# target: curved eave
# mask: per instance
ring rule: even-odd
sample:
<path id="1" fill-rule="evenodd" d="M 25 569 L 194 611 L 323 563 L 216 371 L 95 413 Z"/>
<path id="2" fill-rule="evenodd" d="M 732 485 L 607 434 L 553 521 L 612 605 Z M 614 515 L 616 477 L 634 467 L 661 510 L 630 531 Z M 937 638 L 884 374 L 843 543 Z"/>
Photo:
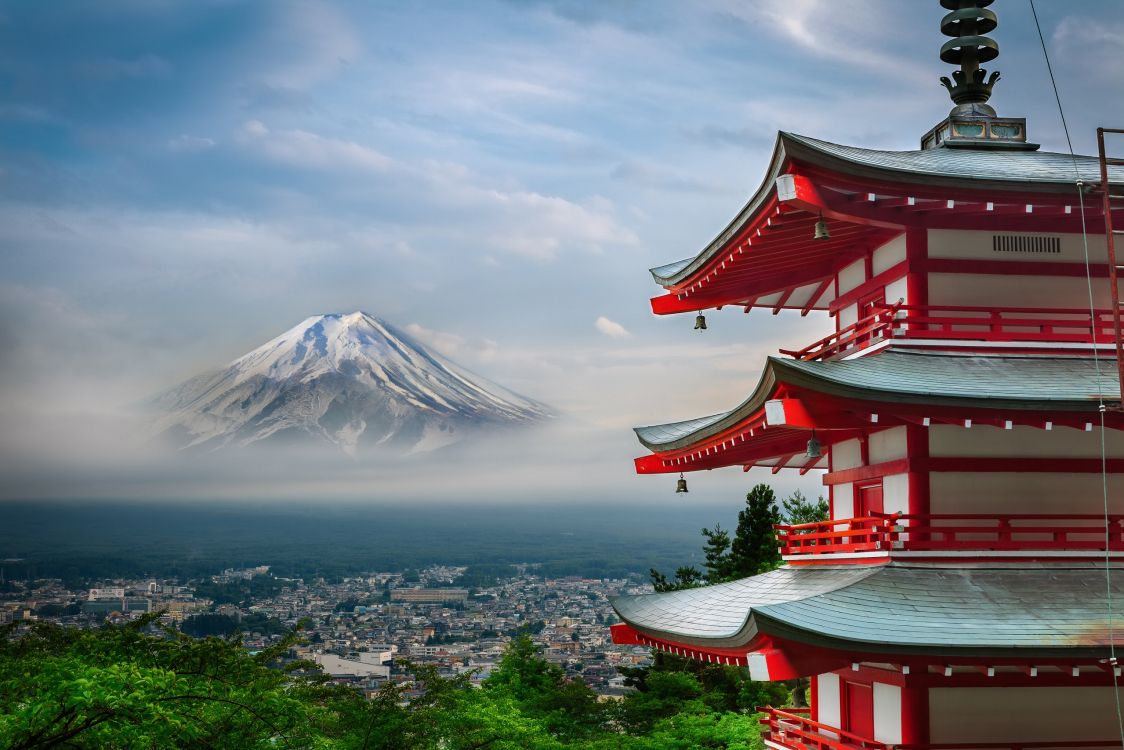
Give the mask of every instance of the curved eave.
<path id="1" fill-rule="evenodd" d="M 761 413 L 767 400 L 774 396 L 776 382 L 775 371 L 772 366 L 774 358 L 770 357 L 763 373 L 750 397 L 730 411 L 698 419 L 633 428 L 642 445 L 655 452 L 666 452 L 686 449 L 696 445 L 700 442 L 740 426 L 745 426 L 751 417 Z"/>
<path id="2" fill-rule="evenodd" d="M 730 252 L 731 243 L 776 208 L 775 180 L 796 163 L 856 180 L 882 184 L 893 183 L 925 195 L 936 190 L 979 191 L 979 196 L 993 191 L 1020 193 L 1037 193 L 1057 199 L 1074 194 L 1074 163 L 1069 155 L 1047 152 L 1012 152 L 969 149 L 892 152 L 848 147 L 781 131 L 777 138 L 765 178 L 751 198 L 720 233 L 697 256 L 649 269 L 656 283 L 676 293 L 690 286 L 723 255 Z M 1095 157 L 1077 156 L 1077 168 L 1086 184 L 1099 183 L 1099 166 Z M 733 303 L 737 300 L 711 301 L 704 298 L 699 308 Z M 1124 168 L 1113 166 L 1110 179 L 1124 181 Z"/>
<path id="3" fill-rule="evenodd" d="M 785 133 L 780 132 L 776 141 L 766 176 L 754 194 L 733 219 L 702 251 L 692 258 L 650 269 L 656 283 L 667 288 L 680 283 L 689 278 L 726 246 L 759 211 L 761 206 L 773 196 L 775 179 L 781 172 L 785 158 Z"/>
<path id="4" fill-rule="evenodd" d="M 775 426 L 766 417 L 766 406 L 782 391 L 825 398 L 837 406 L 829 418 L 798 425 L 802 428 L 854 429 L 869 421 L 871 414 L 881 414 L 885 425 L 898 413 L 916 418 L 952 415 L 967 418 L 992 417 L 1005 420 L 1031 416 L 1064 425 L 1099 412 L 1098 391 L 1113 401 L 1119 389 L 1115 368 L 1100 367 L 1090 358 L 945 354 L 890 350 L 849 361 L 805 361 L 770 357 L 755 389 L 747 399 L 730 411 L 701 419 L 635 428 L 638 440 L 655 455 L 636 459 L 639 473 L 662 473 L 750 463 L 758 459 L 791 455 L 807 437 L 790 420 Z M 1110 427 L 1124 426 L 1115 412 L 1107 418 Z M 850 413 L 850 419 L 840 419 L 838 411 Z"/>
<path id="5" fill-rule="evenodd" d="M 889 564 L 872 568 L 782 569 L 728 584 L 655 594 L 617 597 L 610 602 L 623 621 L 642 637 L 715 654 L 753 648 L 773 639 L 838 651 L 929 656 L 1101 657 L 1112 639 L 1104 607 L 1104 568 L 1097 565 L 943 568 Z M 1113 576 L 1113 604 L 1124 604 L 1124 581 Z"/>

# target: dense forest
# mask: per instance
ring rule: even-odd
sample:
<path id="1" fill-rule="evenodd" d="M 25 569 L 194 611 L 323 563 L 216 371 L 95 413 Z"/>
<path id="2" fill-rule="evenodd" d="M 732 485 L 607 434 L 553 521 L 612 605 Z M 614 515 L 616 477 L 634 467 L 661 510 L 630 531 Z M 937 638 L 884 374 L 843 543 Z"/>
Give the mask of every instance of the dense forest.
<path id="1" fill-rule="evenodd" d="M 236 638 L 194 638 L 159 626 L 152 615 L 131 623 L 89 631 L 36 623 L 17 638 L 12 624 L 0 636 L 0 746 L 17 750 L 54 747 L 87 748 L 207 748 L 241 750 L 260 748 L 326 748 L 381 750 L 518 750 L 685 750 L 702 747 L 741 750 L 761 747 L 754 707 L 765 704 L 784 705 L 788 692 L 779 684 L 749 682 L 738 668 L 663 662 L 630 675 L 637 690 L 621 700 L 601 700 L 579 680 L 567 680 L 562 669 L 544 660 L 527 637 L 515 639 L 480 690 L 473 687 L 469 673 L 448 679 L 425 667 L 405 665 L 417 678 L 415 686 L 389 684 L 371 699 L 348 687 L 329 684 L 313 663 L 288 659 L 298 633 L 252 656 Z"/>

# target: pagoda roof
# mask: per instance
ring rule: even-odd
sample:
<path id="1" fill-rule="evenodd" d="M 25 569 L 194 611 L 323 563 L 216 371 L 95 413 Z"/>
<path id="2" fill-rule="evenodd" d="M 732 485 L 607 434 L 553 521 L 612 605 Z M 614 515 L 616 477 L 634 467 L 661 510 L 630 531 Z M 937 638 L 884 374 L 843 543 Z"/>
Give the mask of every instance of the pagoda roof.
<path id="1" fill-rule="evenodd" d="M 747 399 L 730 411 L 685 421 L 641 427 L 634 430 L 642 444 L 653 451 L 670 451 L 688 448 L 755 418 L 783 385 L 843 399 L 892 404 L 1001 410 L 1096 413 L 1099 404 L 1098 392 L 1112 399 L 1119 391 L 1116 369 L 1110 362 L 1097 363 L 1092 357 L 1024 355 L 987 355 L 890 349 L 851 360 L 808 361 L 770 356 L 757 386 Z"/>
<path id="2" fill-rule="evenodd" d="M 1038 656 L 1094 655 L 1109 646 L 1110 636 L 1105 600 L 1105 570 L 1103 565 L 995 564 L 955 568 L 891 563 L 875 567 L 787 567 L 730 583 L 656 594 L 620 596 L 610 602 L 623 621 L 645 637 L 706 649 L 751 648 L 763 638 L 777 638 L 826 648 L 870 652 L 963 655 L 1032 652 Z M 1111 582 L 1114 607 L 1124 606 L 1124 570 L 1118 569 Z"/>
<path id="3" fill-rule="evenodd" d="M 873 222 L 821 205 L 819 214 L 828 216 L 833 240 L 809 248 L 798 244 L 798 238 L 811 236 L 810 229 L 818 217 L 807 205 L 783 217 L 786 199 L 777 199 L 776 178 L 792 172 L 835 176 L 829 181 L 854 194 L 917 196 L 918 201 L 1004 201 L 1009 203 L 1076 202 L 1075 182 L 1078 177 L 1087 184 L 1100 183 L 1099 163 L 1096 157 L 1052 152 L 963 148 L 893 151 L 847 146 L 780 131 L 764 182 L 728 225 L 696 256 L 649 269 L 655 281 L 675 294 L 681 304 L 655 310 L 661 313 L 740 302 L 734 292 L 718 289 L 718 282 L 706 284 L 719 270 L 724 279 L 736 274 L 726 265 L 752 263 L 759 273 L 770 274 L 775 283 L 750 283 L 744 296 L 752 300 L 773 290 L 812 284 L 824 278 L 830 268 L 823 266 L 833 256 L 850 263 L 855 248 L 883 242 L 894 233 L 891 228 L 921 221 L 913 211 L 890 210 Z M 780 240 L 763 239 L 743 259 L 736 250 L 751 231 L 761 232 L 763 220 L 796 229 L 796 240 L 780 231 Z M 790 256 L 798 250 L 805 254 L 806 270 L 799 274 L 771 255 L 776 251 Z M 1110 180 L 1124 183 L 1124 166 L 1110 166 Z M 1099 202 L 1087 208 L 1091 229 L 1100 215 Z M 1020 221 L 1038 221 L 1024 216 Z M 807 304 L 816 305 L 814 297 Z"/>

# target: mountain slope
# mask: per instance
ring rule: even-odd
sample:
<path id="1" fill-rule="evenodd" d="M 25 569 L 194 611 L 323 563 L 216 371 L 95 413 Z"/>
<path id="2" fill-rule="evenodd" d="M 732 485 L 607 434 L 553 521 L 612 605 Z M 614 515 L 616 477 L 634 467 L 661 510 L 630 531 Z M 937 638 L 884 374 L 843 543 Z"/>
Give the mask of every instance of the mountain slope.
<path id="1" fill-rule="evenodd" d="M 375 446 L 410 451 L 430 450 L 496 426 L 531 423 L 550 416 L 548 408 L 471 373 L 430 350 L 399 329 L 367 313 L 313 316 L 215 373 L 198 376 L 158 396 L 153 402 L 161 414 L 155 429 L 182 447 L 215 448 L 230 445 L 246 445 L 265 440 L 317 438 L 333 443 L 351 454 Z"/>

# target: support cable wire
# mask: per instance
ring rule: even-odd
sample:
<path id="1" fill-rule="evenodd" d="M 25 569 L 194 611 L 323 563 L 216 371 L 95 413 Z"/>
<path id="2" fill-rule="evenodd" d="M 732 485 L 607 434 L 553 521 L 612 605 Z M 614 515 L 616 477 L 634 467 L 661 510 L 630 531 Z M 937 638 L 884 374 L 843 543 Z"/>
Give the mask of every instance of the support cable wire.
<path id="1" fill-rule="evenodd" d="M 1106 410 L 1101 377 L 1101 366 L 1097 344 L 1098 322 L 1095 311 L 1085 207 L 1085 187 L 1078 165 L 1059 92 L 1036 9 L 1034 0 L 1028 0 L 1049 75 L 1059 114 L 1073 166 L 1080 213 L 1090 319 L 1092 347 L 1096 374 L 1098 406 L 1100 426 L 1100 448 L 1103 506 L 1105 526 L 1105 596 L 1110 654 L 1109 667 L 1113 682 L 1116 716 L 1121 741 L 1124 745 L 1124 714 L 1122 710 L 1117 668 L 1115 629 L 1112 595 L 1112 580 L 1110 546 L 1111 535 L 1110 526 L 1106 439 Z M 1101 186 L 1107 191 L 1108 184 Z"/>

